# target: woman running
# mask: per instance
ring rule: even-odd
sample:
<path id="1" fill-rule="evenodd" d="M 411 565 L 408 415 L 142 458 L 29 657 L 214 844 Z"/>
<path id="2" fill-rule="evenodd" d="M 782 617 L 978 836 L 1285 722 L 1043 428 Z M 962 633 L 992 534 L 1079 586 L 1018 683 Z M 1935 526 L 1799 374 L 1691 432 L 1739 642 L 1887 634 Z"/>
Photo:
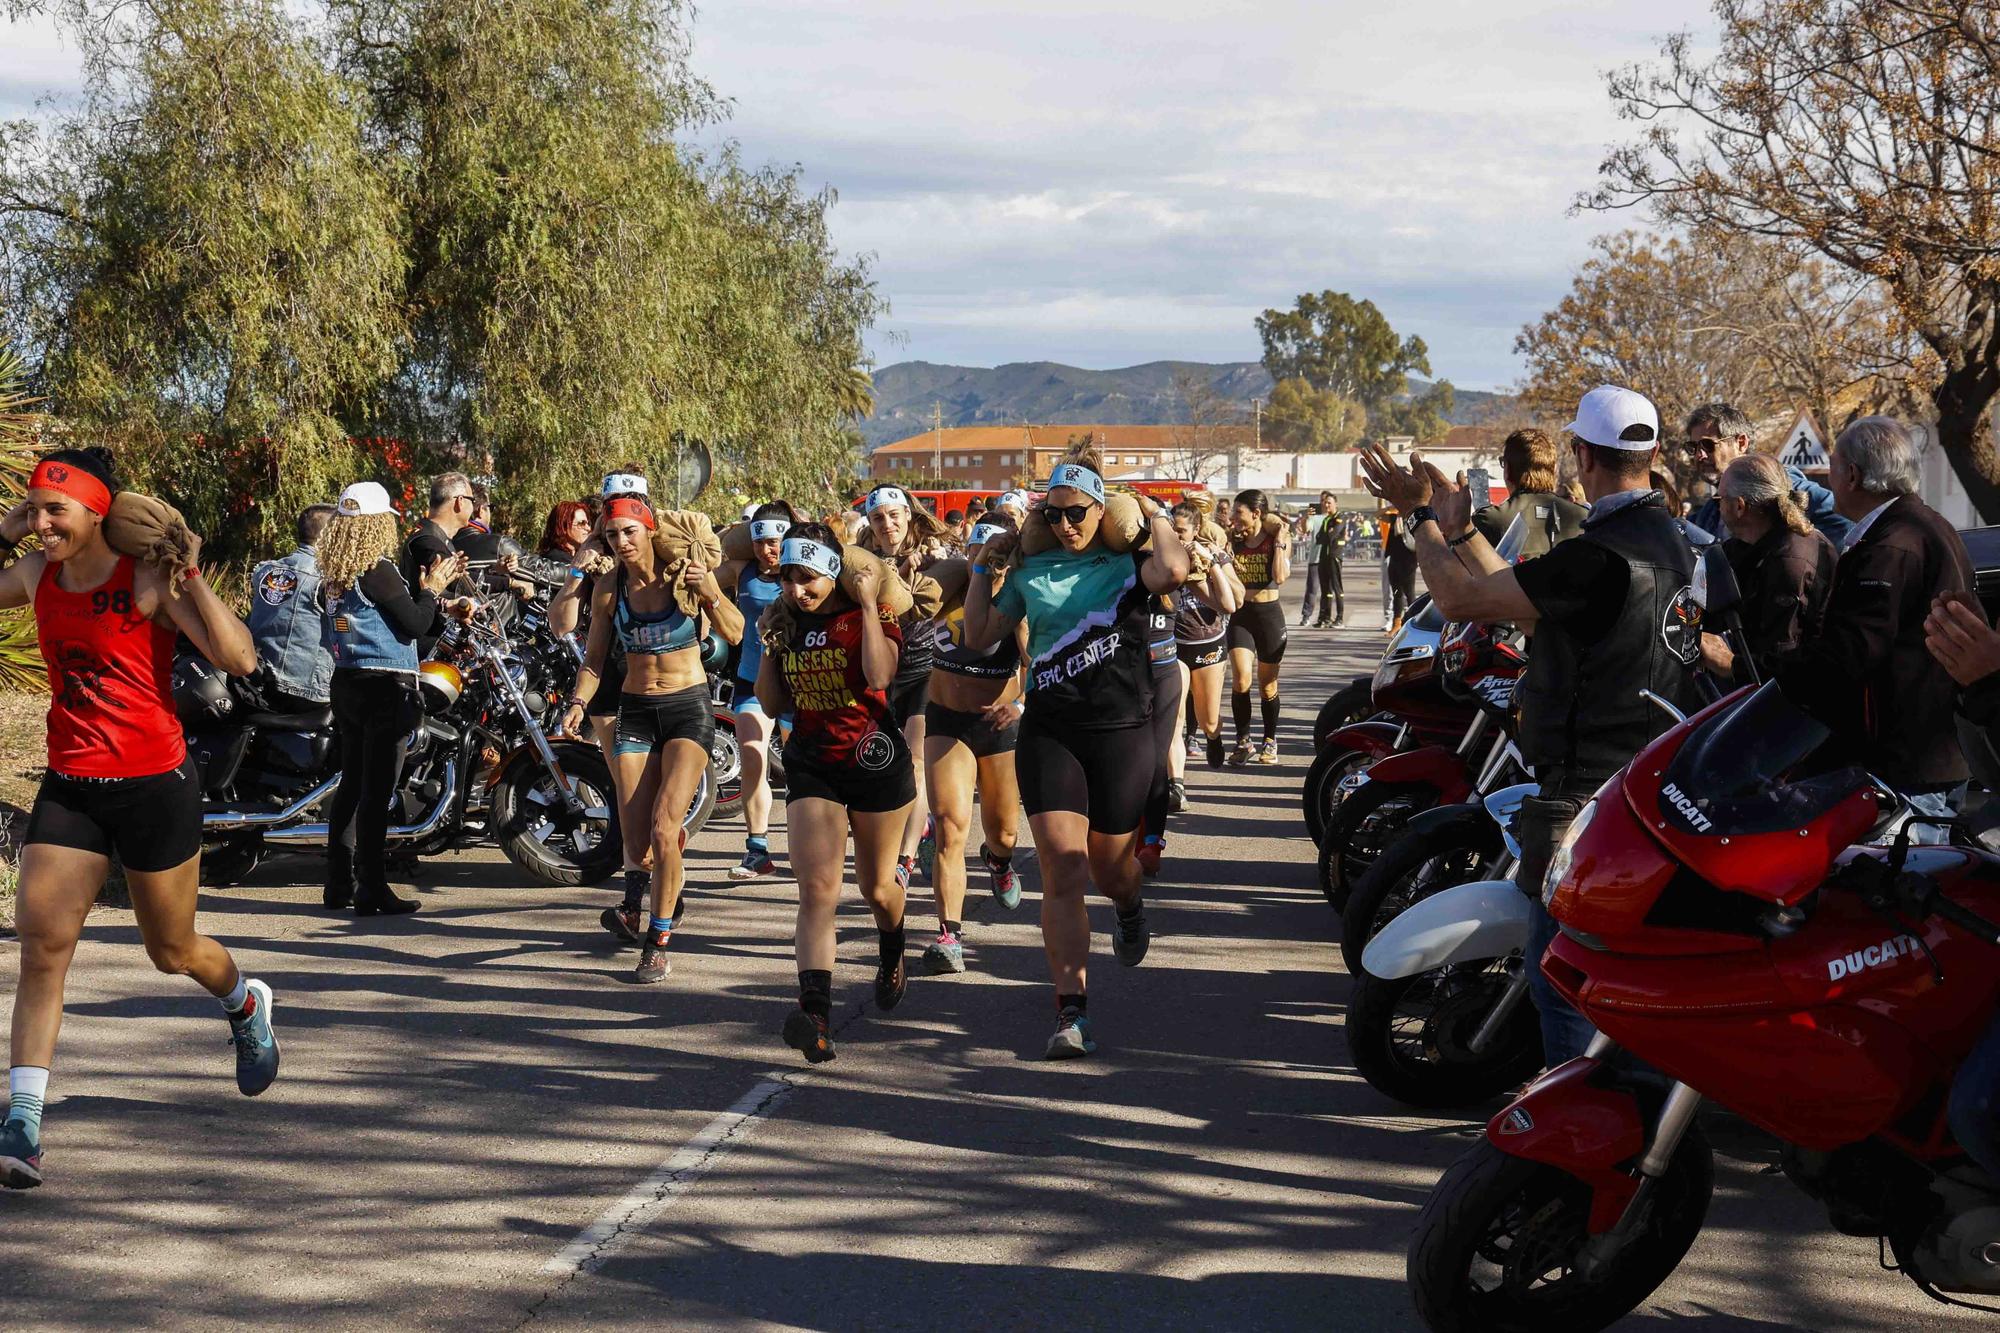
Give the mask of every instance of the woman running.
<path id="1" fill-rule="evenodd" d="M 362 481 L 344 489 L 319 547 L 324 607 L 322 638 L 334 661 L 331 692 L 341 773 L 328 818 L 327 865 L 322 905 L 335 912 L 353 908 L 357 916 L 396 915 L 417 911 L 417 902 L 396 895 L 388 884 L 386 860 L 390 807 L 403 757 L 403 743 L 423 716 L 417 681 L 420 637 L 433 632 L 442 593 L 463 573 L 464 558 L 439 556 L 423 572 L 419 589 L 410 589 L 398 564 L 399 522 L 384 486 Z M 470 614 L 471 600 L 452 603 L 455 615 Z"/>
<path id="2" fill-rule="evenodd" d="M 903 832 L 916 803 L 914 767 L 903 733 L 894 725 L 886 690 L 896 675 L 901 638 L 895 623 L 878 609 L 880 575 L 876 570 L 859 571 L 853 601 L 838 583 L 843 564 L 836 532 L 821 523 L 791 528 L 781 547 L 783 600 L 767 614 L 757 694 L 771 715 L 792 714 L 795 724 L 786 750 L 788 846 L 800 893 L 795 940 L 800 990 L 799 1007 L 785 1019 L 782 1038 L 814 1064 L 836 1056 L 830 1027 L 832 971 L 836 952 L 835 923 L 849 832 L 853 835 L 856 882 L 877 926 L 879 959 L 873 993 L 879 1010 L 892 1010 L 904 996 L 904 888 L 895 868 Z"/>
<path id="3" fill-rule="evenodd" d="M 746 829 L 745 853 L 740 863 L 729 871 L 731 880 L 744 881 L 774 873 L 776 867 L 769 853 L 768 826 L 773 799 L 768 779 L 769 745 L 781 715 L 770 714 L 758 698 L 756 685 L 761 667 L 762 643 L 756 628 L 783 591 L 779 576 L 783 538 L 796 522 L 790 505 L 778 501 L 756 506 L 749 521 L 754 559 L 744 566 L 736 580 L 735 602 L 745 625 L 732 696 L 741 766 L 740 785 Z"/>
<path id="4" fill-rule="evenodd" d="M 625 652 L 626 666 L 617 713 L 613 774 L 618 791 L 625 862 L 625 894 L 620 907 L 606 910 L 600 920 L 616 937 L 643 945 L 632 979 L 643 984 L 661 981 L 671 972 L 667 946 L 681 915 L 686 814 L 710 763 L 713 721 L 701 645 L 704 619 L 729 643 L 740 639 L 743 620 L 708 568 L 691 561 L 676 581 L 699 601 L 698 615 L 682 611 L 675 584 L 659 567 L 652 539 L 658 523 L 646 501 L 623 492 L 605 502 L 602 533 L 618 566 L 611 575 L 598 578 L 594 589 L 589 644 L 564 721 L 566 731 L 579 727 L 597 687 L 614 638 Z M 641 929 L 640 904 L 650 886 L 650 918 Z M 651 871 L 643 869 L 650 849 Z"/>
<path id="5" fill-rule="evenodd" d="M 893 562 L 905 583 L 952 549 L 948 530 L 929 510 L 916 503 L 899 487 L 883 484 L 872 488 L 863 503 L 867 527 L 858 544 Z M 902 621 L 902 659 L 888 695 L 894 722 L 902 732 L 913 755 L 925 755 L 926 722 L 924 709 L 931 673 L 935 639 L 935 627 L 912 610 Z M 897 875 L 907 890 L 921 852 L 935 849 L 923 846 L 928 835 L 923 772 L 917 772 L 917 801 L 903 836 L 897 864 Z"/>
<path id="6" fill-rule="evenodd" d="M 1231 617 L 1226 635 L 1233 676 L 1232 706 L 1238 745 L 1227 761 L 1240 767 L 1254 759 L 1264 764 L 1277 763 L 1276 734 L 1280 712 L 1279 673 L 1287 642 L 1286 619 L 1278 598 L 1290 572 L 1290 534 L 1281 523 L 1273 530 L 1266 523 L 1270 505 L 1264 491 L 1251 489 L 1235 496 L 1229 529 L 1235 566 L 1246 595 L 1243 604 Z M 1253 678 L 1259 694 L 1262 714 L 1262 750 L 1253 749 L 1249 738 Z"/>
<path id="7" fill-rule="evenodd" d="M 572 553 L 566 579 L 550 603 L 549 622 L 555 633 L 566 635 L 582 633 L 588 638 L 589 616 L 597 580 L 611 574 L 617 568 L 601 531 L 603 504 L 620 494 L 645 500 L 648 486 L 639 466 L 632 463 L 604 476 L 599 494 L 582 501 L 591 526 Z M 616 773 L 615 732 L 620 686 L 626 671 L 623 648 L 614 637 L 600 682 L 585 706 L 592 736 L 603 753 L 608 771 Z M 582 735 L 565 727 L 573 735 Z"/>
<path id="8" fill-rule="evenodd" d="M 973 650 L 964 644 L 964 616 L 962 606 L 940 620 L 926 712 L 925 768 L 936 850 L 932 879 L 940 927 L 938 939 L 925 950 L 922 961 L 929 975 L 963 972 L 962 916 L 966 887 L 965 857 L 976 787 L 984 838 L 980 854 L 994 896 L 1005 910 L 1017 908 L 1021 894 L 1012 860 L 1017 841 L 1020 803 L 1014 760 L 1020 717 L 1022 635 L 1010 633 L 989 649 Z M 992 537 L 1017 532 L 1012 517 L 996 510 L 968 533 L 967 557 L 975 567 L 981 564 L 983 548 Z M 988 567 L 990 581 L 1000 587 L 1005 572 Z"/>
<path id="9" fill-rule="evenodd" d="M 33 468 L 24 500 L 0 519 L 0 559 L 11 559 L 19 542 L 34 534 L 41 546 L 0 569 L 0 608 L 31 607 L 49 686 L 47 767 L 25 832 L 17 892 L 20 973 L 13 1002 L 8 1110 L 0 1129 L 0 1184 L 21 1190 L 41 1184 L 41 1122 L 62 1010 L 65 979 L 84 921 L 118 854 L 145 950 L 160 972 L 188 975 L 219 1000 L 230 1025 L 239 1091 L 253 1097 L 269 1087 L 280 1069 L 269 986 L 244 976 L 224 946 L 195 930 L 202 814 L 201 784 L 175 713 L 170 684 L 176 634 L 184 635 L 205 658 L 233 676 L 249 675 L 259 664 L 251 635 L 204 581 L 197 566 L 198 540 L 172 596 L 166 574 L 112 551 L 102 532 L 116 486 L 109 452 L 93 448 L 49 453 Z"/>
<path id="10" fill-rule="evenodd" d="M 1200 507 L 1184 501 L 1173 510 L 1173 525 L 1197 564 L 1207 561 L 1206 577 L 1193 577 L 1176 592 L 1175 633 L 1179 658 L 1187 672 L 1189 755 L 1196 745 L 1205 745 L 1205 757 L 1210 768 L 1220 768 L 1224 761 L 1221 707 L 1229 616 L 1242 605 L 1243 591 L 1228 548 L 1212 548 L 1199 541 L 1204 514 Z"/>
<path id="11" fill-rule="evenodd" d="M 1154 751 L 1154 771 L 1144 810 L 1141 840 L 1134 852 L 1146 877 L 1157 877 L 1166 845 L 1166 817 L 1184 804 L 1184 786 L 1176 778 L 1176 759 L 1181 760 L 1179 733 L 1186 688 L 1186 672 L 1179 662 L 1175 625 L 1176 591 L 1153 598 L 1148 610 L 1147 649 L 1153 676 L 1154 700 L 1151 728 Z"/>
<path id="12" fill-rule="evenodd" d="M 1006 533 L 990 538 L 967 586 L 964 645 L 975 650 L 994 647 L 1025 621 L 1029 646 L 1028 705 L 1016 744 L 1017 775 L 1043 872 L 1042 928 L 1058 1006 L 1058 1023 L 1044 1053 L 1051 1059 L 1079 1057 L 1095 1050 L 1087 1011 L 1086 970 L 1091 943 L 1085 894 L 1093 883 L 1117 908 L 1113 953 L 1127 967 L 1142 961 L 1149 943 L 1136 850 L 1153 766 L 1134 757 L 1152 755 L 1153 674 L 1147 650 L 1150 600 L 1177 587 L 1187 575 L 1187 554 L 1162 511 L 1141 497 L 1152 538 L 1151 550 L 1124 554 L 1109 551 L 1101 539 L 1105 494 L 1099 457 L 1087 447 L 1052 471 L 1050 490 L 1032 521 L 1046 523 L 1057 541 L 1053 548 L 1024 558 L 994 594 L 990 570 L 1015 552 L 1016 544 Z"/>

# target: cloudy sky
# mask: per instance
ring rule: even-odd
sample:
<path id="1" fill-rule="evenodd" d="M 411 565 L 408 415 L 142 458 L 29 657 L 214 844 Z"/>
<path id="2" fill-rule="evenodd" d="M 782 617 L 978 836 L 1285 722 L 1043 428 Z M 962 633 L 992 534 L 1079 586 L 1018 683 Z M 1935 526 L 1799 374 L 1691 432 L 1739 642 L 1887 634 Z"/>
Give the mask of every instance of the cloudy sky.
<path id="1" fill-rule="evenodd" d="M 835 236 L 845 251 L 870 253 L 891 309 L 872 348 L 882 363 L 911 359 L 978 365 L 1042 358 L 1104 368 L 1161 358 L 1255 359 L 1254 314 L 1309 289 L 1334 288 L 1374 299 L 1400 331 L 1425 337 L 1435 371 L 1466 387 L 1503 387 L 1518 378 L 1514 332 L 1559 297 L 1590 236 L 1625 219 L 1567 215 L 1570 198 L 1591 184 L 1605 146 L 1627 135 L 1602 91 L 1605 70 L 1651 56 L 1669 30 L 1713 31 L 1706 0 L 1587 7 L 1541 0 L 1425 0 L 1406 6 L 1303 0 L 1118 3 L 1065 0 L 708 0 L 694 22 L 695 67 L 736 105 L 728 130 L 752 160 L 800 165 L 810 181 L 836 187 Z M 0 117 L 28 114 L 38 94 L 75 84 L 75 60 L 44 26 L 0 26 Z"/>

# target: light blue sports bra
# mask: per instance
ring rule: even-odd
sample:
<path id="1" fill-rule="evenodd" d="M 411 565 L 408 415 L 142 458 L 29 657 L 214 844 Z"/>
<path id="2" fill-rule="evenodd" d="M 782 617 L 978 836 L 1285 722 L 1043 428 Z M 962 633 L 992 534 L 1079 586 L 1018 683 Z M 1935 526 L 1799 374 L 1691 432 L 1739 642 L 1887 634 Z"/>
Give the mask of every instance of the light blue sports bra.
<path id="1" fill-rule="evenodd" d="M 680 610 L 676 603 L 665 612 L 650 616 L 642 616 L 630 607 L 626 594 L 625 571 L 621 568 L 618 572 L 618 580 L 614 624 L 621 644 L 627 654 L 661 655 L 694 647 L 697 639 L 697 621 Z"/>

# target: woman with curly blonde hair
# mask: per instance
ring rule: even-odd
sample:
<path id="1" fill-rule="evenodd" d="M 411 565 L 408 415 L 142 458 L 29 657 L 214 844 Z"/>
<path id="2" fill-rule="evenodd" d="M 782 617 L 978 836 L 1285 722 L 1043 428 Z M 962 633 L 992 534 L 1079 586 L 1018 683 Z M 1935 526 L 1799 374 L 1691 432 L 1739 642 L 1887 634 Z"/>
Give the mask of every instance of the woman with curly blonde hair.
<path id="1" fill-rule="evenodd" d="M 341 771 L 328 822 L 328 862 L 322 904 L 331 911 L 353 908 L 357 915 L 394 915 L 415 911 L 418 905 L 393 893 L 386 877 L 386 844 L 390 803 L 401 762 L 401 742 L 422 715 L 417 688 L 418 638 L 435 622 L 439 597 L 463 568 L 463 558 L 434 560 L 413 592 L 398 568 L 399 525 L 385 488 L 363 481 L 344 490 L 318 546 L 325 611 L 322 639 L 334 658 L 331 692 Z M 465 615 L 471 604 L 454 604 L 456 614 Z"/>

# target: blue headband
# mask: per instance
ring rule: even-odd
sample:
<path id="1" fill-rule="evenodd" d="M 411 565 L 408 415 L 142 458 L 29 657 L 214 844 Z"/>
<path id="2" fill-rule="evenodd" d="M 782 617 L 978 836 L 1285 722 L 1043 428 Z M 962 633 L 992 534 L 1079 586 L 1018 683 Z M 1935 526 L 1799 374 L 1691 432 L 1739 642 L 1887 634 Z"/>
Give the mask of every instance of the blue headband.
<path id="1" fill-rule="evenodd" d="M 753 520 L 750 525 L 751 538 L 754 542 L 783 537 L 792 525 L 787 520 L 780 518 L 770 518 L 759 520 Z"/>
<path id="2" fill-rule="evenodd" d="M 981 546 L 997 535 L 1011 530 L 1002 525 L 981 523 L 975 526 L 971 531 L 967 539 L 967 546 Z"/>
<path id="3" fill-rule="evenodd" d="M 838 579 L 844 564 L 839 550 L 807 538 L 786 537 L 781 548 L 781 566 L 797 565 L 824 576 Z"/>
<path id="4" fill-rule="evenodd" d="M 1067 463 L 1056 466 L 1051 473 L 1048 490 L 1065 487 L 1082 491 L 1100 504 L 1105 500 L 1103 480 L 1097 472 L 1081 464 Z"/>
<path id="5" fill-rule="evenodd" d="M 884 507 L 899 506 L 909 509 L 911 505 L 910 499 L 906 492 L 896 487 L 882 487 L 870 493 L 865 499 L 864 514 L 871 514 Z"/>

